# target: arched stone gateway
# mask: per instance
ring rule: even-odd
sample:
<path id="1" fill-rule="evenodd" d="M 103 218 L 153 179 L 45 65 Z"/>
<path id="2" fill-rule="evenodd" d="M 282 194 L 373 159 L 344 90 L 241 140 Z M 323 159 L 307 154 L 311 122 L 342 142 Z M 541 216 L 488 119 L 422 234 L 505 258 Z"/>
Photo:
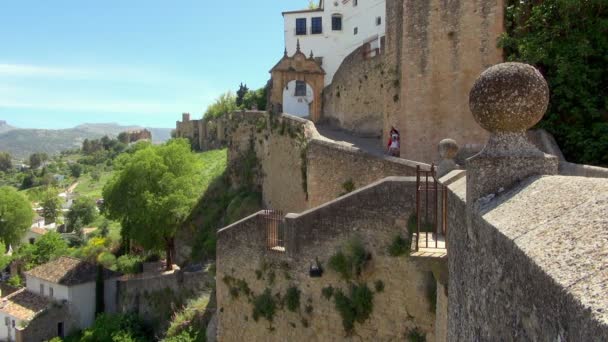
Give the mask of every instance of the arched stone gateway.
<path id="1" fill-rule="evenodd" d="M 316 61 L 312 52 L 308 58 L 301 52 L 298 44 L 297 52 L 289 58 L 286 51 L 283 57 L 270 71 L 272 79 L 272 88 L 270 98 L 270 107 L 277 111 L 303 117 L 309 116 L 312 121 L 316 122 L 320 119 L 321 113 L 321 103 L 322 99 L 321 94 L 323 89 L 324 83 L 325 72 L 317 61 Z"/>

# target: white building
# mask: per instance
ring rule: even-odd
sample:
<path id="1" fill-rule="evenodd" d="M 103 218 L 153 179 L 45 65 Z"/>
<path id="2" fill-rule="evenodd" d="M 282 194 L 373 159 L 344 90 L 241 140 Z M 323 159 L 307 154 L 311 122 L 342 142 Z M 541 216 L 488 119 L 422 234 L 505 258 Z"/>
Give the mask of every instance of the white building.
<path id="1" fill-rule="evenodd" d="M 38 315 L 46 310 L 50 302 L 47 298 L 34 293 L 30 292 L 25 289 L 21 289 L 3 297 L 0 303 L 0 341 L 15 341 L 18 329 L 28 323 Z"/>
<path id="2" fill-rule="evenodd" d="M 86 329 L 94 323 L 96 306 L 96 290 L 97 266 L 88 262 L 69 257 L 61 257 L 25 272 L 26 288 L 16 292 L 3 298 L 0 304 L 0 341 L 13 341 L 19 329 L 27 329 L 27 325 L 39 317 L 43 317 L 48 325 L 50 313 L 41 314 L 53 307 L 48 305 L 54 302 L 66 305 L 70 316 L 52 317 L 52 327 L 45 327 L 51 336 L 44 337 L 49 339 L 56 336 L 66 335 L 75 329 Z M 104 269 L 104 312 L 116 312 L 116 281 L 120 274 Z"/>
<path id="3" fill-rule="evenodd" d="M 289 56 L 296 52 L 298 39 L 301 47 L 301 51 L 307 55 L 312 51 L 315 57 L 322 58 L 321 66 L 326 73 L 325 80 L 325 85 L 331 84 L 334 75 L 346 56 L 364 44 L 370 43 L 372 50 L 380 47 L 381 38 L 385 35 L 386 0 L 340 0 L 328 1 L 320 0 L 318 8 L 287 12 L 283 12 L 285 45 Z"/>
<path id="4" fill-rule="evenodd" d="M 25 272 L 27 290 L 57 301 L 67 301 L 75 309 L 81 329 L 89 327 L 93 324 L 95 316 L 95 302 L 97 269 L 96 265 L 72 257 L 61 257 Z M 104 286 L 105 310 L 111 312 L 115 311 L 116 278 L 120 275 L 104 268 L 105 288 Z"/>
<path id="5" fill-rule="evenodd" d="M 49 230 L 43 228 L 35 227 L 31 227 L 22 238 L 21 240 L 21 244 L 33 244 L 41 237 L 49 232 Z"/>

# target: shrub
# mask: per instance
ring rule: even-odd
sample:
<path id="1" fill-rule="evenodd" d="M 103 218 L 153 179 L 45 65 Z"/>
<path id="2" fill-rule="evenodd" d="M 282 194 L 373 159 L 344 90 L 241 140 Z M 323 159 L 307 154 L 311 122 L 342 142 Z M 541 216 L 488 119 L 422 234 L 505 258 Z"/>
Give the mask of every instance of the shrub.
<path id="1" fill-rule="evenodd" d="M 269 288 L 266 288 L 264 292 L 260 295 L 253 298 L 253 311 L 252 315 L 254 320 L 257 321 L 261 318 L 264 318 L 271 322 L 272 322 L 276 311 L 277 305 L 274 297 L 273 297 Z"/>
<path id="2" fill-rule="evenodd" d="M 301 292 L 297 287 L 293 286 L 289 288 L 288 288 L 285 296 L 285 300 L 287 307 L 288 310 L 294 312 L 298 310 L 300 306 L 300 298 Z"/>
<path id="3" fill-rule="evenodd" d="M 417 328 L 414 328 L 408 332 L 406 337 L 409 342 L 426 342 L 426 335 Z"/>
<path id="4" fill-rule="evenodd" d="M 322 289 L 322 296 L 328 300 L 330 300 L 334 293 L 334 288 L 331 286 L 327 286 Z"/>
<path id="5" fill-rule="evenodd" d="M 116 261 L 117 270 L 124 274 L 134 274 L 142 272 L 142 261 L 139 256 L 129 255 L 128 254 L 119 257 Z"/>
<path id="6" fill-rule="evenodd" d="M 346 332 L 351 333 L 354 329 L 355 322 L 361 323 L 365 322 L 369 317 L 373 310 L 373 293 L 366 284 L 361 284 L 357 285 L 352 285 L 351 287 L 349 296 L 345 295 L 342 290 L 339 289 L 334 292 L 334 300 L 335 306 L 342 318 L 343 327 Z"/>
<path id="7" fill-rule="evenodd" d="M 105 341 L 127 341 L 141 342 L 153 340 L 151 332 L 137 316 L 132 314 L 100 314 L 96 319 L 92 327 L 84 331 L 80 340 L 82 342 Z"/>
<path id="8" fill-rule="evenodd" d="M 103 266 L 109 269 L 115 269 L 116 265 L 116 258 L 112 253 L 108 252 L 103 252 L 99 254 L 97 258 L 97 262 Z"/>
<path id="9" fill-rule="evenodd" d="M 375 289 L 377 293 L 380 293 L 384 291 L 385 285 L 383 281 L 381 280 L 377 280 L 374 285 L 375 285 Z"/>
<path id="10" fill-rule="evenodd" d="M 406 254 L 409 253 L 410 249 L 410 242 L 399 234 L 394 238 L 392 243 L 389 247 L 388 249 L 389 255 L 393 256 L 394 257 L 401 256 Z"/>
<path id="11" fill-rule="evenodd" d="M 10 277 L 8 281 L 7 280 L 8 285 L 12 286 L 13 287 L 20 287 L 22 286 L 22 282 L 20 277 L 18 276 L 20 275 L 13 275 L 15 276 Z"/>
<path id="12" fill-rule="evenodd" d="M 365 250 L 360 240 L 355 238 L 348 241 L 344 248 L 344 251 L 339 251 L 329 259 L 329 263 L 328 264 L 330 268 L 341 275 L 344 280 L 349 280 L 357 276 L 359 276 L 370 256 Z"/>

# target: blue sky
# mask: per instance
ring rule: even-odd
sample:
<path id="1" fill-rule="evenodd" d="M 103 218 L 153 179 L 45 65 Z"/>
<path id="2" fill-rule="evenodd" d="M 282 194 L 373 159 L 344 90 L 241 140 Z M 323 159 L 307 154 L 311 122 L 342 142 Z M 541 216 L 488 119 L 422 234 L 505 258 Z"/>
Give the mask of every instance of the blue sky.
<path id="1" fill-rule="evenodd" d="M 0 12 L 0 119 L 22 128 L 64 128 L 87 122 L 113 122 L 154 127 L 173 127 L 184 111 L 200 117 L 209 103 L 220 94 L 228 90 L 235 91 L 242 80 L 252 89 L 263 86 L 269 78 L 268 71 L 282 55 L 284 47 L 282 11 L 304 8 L 309 2 L 305 0 L 215 1 L 206 0 L 172 1 L 163 0 L 45 1 L 20 0 L 3 2 Z"/>

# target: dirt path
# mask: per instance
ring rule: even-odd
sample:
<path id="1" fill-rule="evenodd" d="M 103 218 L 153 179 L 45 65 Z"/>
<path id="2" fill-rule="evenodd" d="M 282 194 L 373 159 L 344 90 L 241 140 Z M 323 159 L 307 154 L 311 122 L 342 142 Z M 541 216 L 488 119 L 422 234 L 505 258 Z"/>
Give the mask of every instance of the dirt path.
<path id="1" fill-rule="evenodd" d="M 78 180 L 77 182 L 76 182 L 69 187 L 66 191 L 66 193 L 72 193 L 74 190 L 79 184 Z"/>

